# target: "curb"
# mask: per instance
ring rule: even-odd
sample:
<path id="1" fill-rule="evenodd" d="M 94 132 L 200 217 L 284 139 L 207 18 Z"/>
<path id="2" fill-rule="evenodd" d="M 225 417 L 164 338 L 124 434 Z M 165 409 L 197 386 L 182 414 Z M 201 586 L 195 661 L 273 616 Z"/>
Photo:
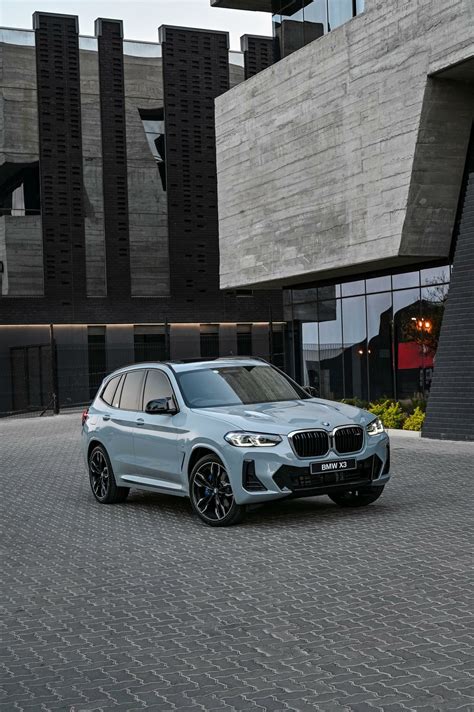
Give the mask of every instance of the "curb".
<path id="1" fill-rule="evenodd" d="M 390 437 L 400 437 L 417 438 L 421 438 L 421 431 L 414 431 L 398 429 L 386 429 L 386 431 Z"/>

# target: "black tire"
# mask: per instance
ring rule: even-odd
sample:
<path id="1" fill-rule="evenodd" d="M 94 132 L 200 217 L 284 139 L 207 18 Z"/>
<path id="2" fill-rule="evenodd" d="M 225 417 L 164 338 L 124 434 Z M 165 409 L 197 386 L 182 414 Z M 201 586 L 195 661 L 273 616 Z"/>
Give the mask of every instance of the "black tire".
<path id="1" fill-rule="evenodd" d="M 235 525 L 242 520 L 245 512 L 245 507 L 235 502 L 228 474 L 219 458 L 215 455 L 206 455 L 195 464 L 191 473 L 189 486 L 191 503 L 194 511 L 205 524 L 216 527 Z"/>
<path id="2" fill-rule="evenodd" d="M 338 494 L 329 495 L 330 499 L 338 505 L 342 507 L 359 507 L 366 506 L 374 502 L 382 495 L 385 486 L 375 486 L 368 488 L 361 488 L 354 490 L 342 492 Z"/>
<path id="3" fill-rule="evenodd" d="M 124 502 L 129 494 L 130 489 L 125 487 L 117 487 L 109 457 L 105 449 L 101 445 L 97 445 L 90 452 L 88 461 L 89 473 L 89 479 L 92 492 L 97 501 L 103 504 L 112 504 Z"/>

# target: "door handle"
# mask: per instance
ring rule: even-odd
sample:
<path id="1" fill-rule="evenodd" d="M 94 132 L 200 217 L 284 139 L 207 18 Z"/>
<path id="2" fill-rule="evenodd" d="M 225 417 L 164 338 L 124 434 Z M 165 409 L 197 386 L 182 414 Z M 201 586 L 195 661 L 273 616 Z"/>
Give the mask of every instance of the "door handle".
<path id="1" fill-rule="evenodd" d="M 136 424 L 140 426 L 144 425 L 144 420 L 143 418 L 139 418 L 136 420 Z"/>
<path id="2" fill-rule="evenodd" d="M 110 415 L 104 415 L 102 416 L 104 421 L 109 421 L 110 419 Z"/>

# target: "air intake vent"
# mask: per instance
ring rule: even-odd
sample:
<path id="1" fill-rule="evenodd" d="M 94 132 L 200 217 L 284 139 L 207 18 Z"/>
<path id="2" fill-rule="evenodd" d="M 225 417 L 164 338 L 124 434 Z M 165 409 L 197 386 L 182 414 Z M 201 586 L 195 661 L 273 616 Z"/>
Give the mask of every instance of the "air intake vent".
<path id="1" fill-rule="evenodd" d="M 364 435 L 363 430 L 360 426 L 349 426 L 336 430 L 334 437 L 334 446 L 337 452 L 341 454 L 345 454 L 354 452 L 358 452 L 362 448 Z"/>
<path id="2" fill-rule="evenodd" d="M 299 432 L 292 435 L 291 438 L 294 450 L 299 457 L 316 457 L 324 455 L 329 451 L 329 436 L 326 431 L 318 430 Z"/>
<path id="3" fill-rule="evenodd" d="M 266 491 L 266 487 L 262 484 L 256 475 L 255 470 L 255 462 L 252 460 L 244 460 L 243 466 L 242 477 L 242 481 L 243 487 L 246 491 L 251 492 L 262 491 Z"/>

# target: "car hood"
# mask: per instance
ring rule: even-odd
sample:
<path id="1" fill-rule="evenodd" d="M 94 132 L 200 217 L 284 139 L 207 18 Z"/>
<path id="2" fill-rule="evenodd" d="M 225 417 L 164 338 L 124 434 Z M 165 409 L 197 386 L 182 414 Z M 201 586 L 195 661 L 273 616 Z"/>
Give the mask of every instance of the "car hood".
<path id="1" fill-rule="evenodd" d="M 374 417 L 361 409 L 340 403 L 313 398 L 305 400 L 245 405 L 225 406 L 201 409 L 193 409 L 196 414 L 205 415 L 225 422 L 239 430 L 287 434 L 295 430 L 317 428 L 331 430 L 337 426 L 355 424 L 365 425 Z"/>

